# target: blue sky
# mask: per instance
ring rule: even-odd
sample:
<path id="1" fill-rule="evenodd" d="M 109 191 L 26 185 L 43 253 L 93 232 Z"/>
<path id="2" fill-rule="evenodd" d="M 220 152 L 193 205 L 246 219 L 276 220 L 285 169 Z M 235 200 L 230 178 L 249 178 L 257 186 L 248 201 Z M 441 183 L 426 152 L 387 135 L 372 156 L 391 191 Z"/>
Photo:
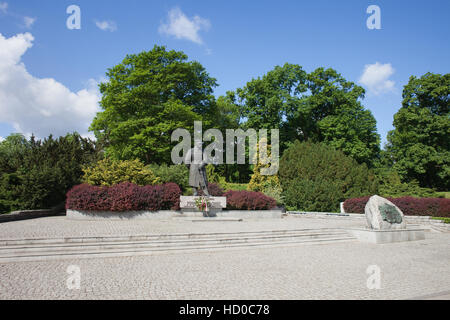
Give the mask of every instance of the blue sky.
<path id="1" fill-rule="evenodd" d="M 94 85 L 104 77 L 106 69 L 120 63 L 126 54 L 149 50 L 156 44 L 183 51 L 193 60 L 199 61 L 218 82 L 220 86 L 214 91 L 217 96 L 244 85 L 253 78 L 261 76 L 275 67 L 287 62 L 301 65 L 308 73 L 318 67 L 333 67 L 347 79 L 362 85 L 368 91 L 362 104 L 372 111 L 377 120 L 377 127 L 384 143 L 388 131 L 392 129 L 393 116 L 401 106 L 401 91 L 411 75 L 420 76 L 427 72 L 448 73 L 450 69 L 450 18 L 450 0 L 415 1 L 407 0 L 385 1 L 374 0 L 310 1 L 206 1 L 82 0 L 43 0 L 39 1 L 19 0 L 0 0 L 0 63 L 0 137 L 5 137 L 13 132 L 32 133 L 42 137 L 52 133 L 57 135 L 76 130 L 84 135 L 97 109 L 98 92 Z M 381 10 L 381 30 L 369 30 L 365 23 L 369 15 L 365 12 L 369 5 L 378 5 Z M 68 30 L 66 8 L 73 4 L 81 8 L 81 30 Z"/>

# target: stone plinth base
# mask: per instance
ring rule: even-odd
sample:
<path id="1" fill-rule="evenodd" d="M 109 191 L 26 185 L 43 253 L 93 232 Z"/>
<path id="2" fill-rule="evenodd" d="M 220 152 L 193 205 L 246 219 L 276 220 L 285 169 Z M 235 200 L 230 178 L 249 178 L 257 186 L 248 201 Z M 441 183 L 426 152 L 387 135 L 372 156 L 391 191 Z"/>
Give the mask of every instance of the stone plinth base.
<path id="1" fill-rule="evenodd" d="M 425 238 L 425 233 L 423 229 L 409 229 L 387 230 L 381 230 L 359 229 L 348 229 L 348 231 L 360 241 L 365 243 L 382 244 L 411 241 L 424 240 Z"/>
<path id="2" fill-rule="evenodd" d="M 203 215 L 203 217 L 216 217 L 218 213 L 222 212 L 222 208 L 211 208 L 207 211 L 209 212 L 203 212 L 199 210 L 196 208 L 190 208 L 186 209 L 186 208 L 180 210 L 183 216 L 195 216 L 197 217 Z"/>
<path id="3" fill-rule="evenodd" d="M 208 208 L 208 212 L 204 212 L 202 216 L 209 217 L 216 217 L 218 213 L 227 207 L 226 197 L 213 197 L 209 197 L 210 201 L 210 207 Z M 196 199 L 201 198 L 197 196 L 180 196 L 180 206 L 182 214 L 189 214 L 202 212 L 197 208 Z"/>
<path id="4" fill-rule="evenodd" d="M 215 211 L 209 212 L 209 217 L 222 219 L 223 218 L 246 219 L 280 219 L 284 216 L 282 210 L 274 209 L 272 210 L 235 210 Z M 187 209 L 178 214 L 174 215 L 174 218 L 193 217 L 206 217 L 206 214 L 199 211 L 187 210 Z"/>
<path id="5" fill-rule="evenodd" d="M 201 218 L 205 217 L 204 213 L 197 211 L 198 212 L 188 211 L 184 212 L 178 211 L 156 211 L 158 212 L 142 211 L 116 212 L 102 211 L 86 211 L 67 209 L 67 218 L 73 220 L 145 220 L 149 219 L 162 220 L 167 220 L 189 218 Z M 283 216 L 282 210 L 254 210 L 253 211 L 239 210 L 223 211 L 215 212 L 213 216 L 210 212 L 210 218 L 216 220 L 229 219 L 281 219 Z"/>

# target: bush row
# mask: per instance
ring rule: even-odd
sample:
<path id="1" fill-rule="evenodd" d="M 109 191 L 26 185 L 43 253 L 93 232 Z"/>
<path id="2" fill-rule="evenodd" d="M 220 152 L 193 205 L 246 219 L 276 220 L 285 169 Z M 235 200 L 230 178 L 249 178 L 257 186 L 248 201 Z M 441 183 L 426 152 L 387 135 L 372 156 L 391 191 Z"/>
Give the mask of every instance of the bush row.
<path id="1" fill-rule="evenodd" d="M 127 182 L 111 186 L 95 186 L 84 184 L 76 186 L 67 193 L 66 209 L 96 211 L 111 211 L 115 212 L 132 211 L 178 210 L 181 190 L 177 184 L 173 183 L 168 183 L 163 185 L 147 186 L 140 186 Z M 229 191 L 225 193 L 215 184 L 210 184 L 209 188 L 212 196 L 227 196 L 227 209 L 244 210 L 267 210 L 276 207 L 276 201 L 273 199 L 259 192 L 243 191 Z"/>
<path id="2" fill-rule="evenodd" d="M 208 190 L 211 196 L 223 196 L 227 197 L 227 209 L 242 210 L 268 210 L 272 209 L 276 207 L 277 203 L 275 199 L 264 194 L 260 192 L 249 191 L 243 190 L 230 190 L 226 192 L 216 183 L 208 183 Z"/>
<path id="3" fill-rule="evenodd" d="M 438 198 L 426 198 L 404 197 L 398 198 L 386 198 L 400 208 L 405 215 L 427 216 L 442 217 L 450 217 L 450 199 Z M 344 202 L 344 206 L 345 212 L 352 213 L 364 213 L 366 204 L 371 197 L 367 196 L 366 197 L 349 199 Z"/>
<path id="4" fill-rule="evenodd" d="M 275 208 L 277 204 L 275 199 L 267 196 L 260 192 L 246 191 L 234 191 L 230 190 L 232 191 L 228 191 L 223 195 L 227 197 L 227 209 L 242 210 L 269 210 Z"/>
<path id="5" fill-rule="evenodd" d="M 93 186 L 86 184 L 76 186 L 67 193 L 66 209 L 97 211 L 111 211 L 115 212 L 132 211 L 140 211 L 179 210 L 179 201 L 181 193 L 179 186 L 173 183 L 168 183 L 163 185 L 147 186 L 140 186 L 127 182 L 111 186 Z"/>

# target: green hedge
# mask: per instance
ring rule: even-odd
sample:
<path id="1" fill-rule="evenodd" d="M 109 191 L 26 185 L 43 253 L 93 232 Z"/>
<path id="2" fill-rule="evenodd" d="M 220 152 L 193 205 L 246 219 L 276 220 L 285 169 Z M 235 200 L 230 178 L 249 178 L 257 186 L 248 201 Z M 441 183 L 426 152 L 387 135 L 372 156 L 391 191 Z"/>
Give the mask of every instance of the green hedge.
<path id="1" fill-rule="evenodd" d="M 154 175 L 158 177 L 161 183 L 176 183 L 183 190 L 181 191 L 186 191 L 190 189 L 189 184 L 189 171 L 186 165 L 173 165 L 169 166 L 166 164 L 159 165 L 155 164 L 151 164 L 147 167 L 154 173 Z"/>
<path id="2" fill-rule="evenodd" d="M 302 142 L 297 141 L 284 152 L 280 161 L 279 178 L 283 190 L 284 202 L 288 210 L 293 210 L 327 212 L 340 212 L 339 203 L 349 198 L 365 196 L 377 192 L 377 184 L 375 175 L 369 170 L 365 164 L 358 164 L 354 159 L 335 149 L 322 143 L 316 144 L 308 142 Z"/>
<path id="3" fill-rule="evenodd" d="M 75 185 L 80 184 L 83 173 L 82 167 L 100 157 L 96 143 L 75 133 L 55 139 L 51 136 L 44 140 L 37 140 L 32 136 L 28 141 L 22 135 L 11 135 L 0 143 L 0 213 L 6 213 L 16 210 L 23 210 L 46 209 L 59 205 L 64 202 L 66 193 Z"/>

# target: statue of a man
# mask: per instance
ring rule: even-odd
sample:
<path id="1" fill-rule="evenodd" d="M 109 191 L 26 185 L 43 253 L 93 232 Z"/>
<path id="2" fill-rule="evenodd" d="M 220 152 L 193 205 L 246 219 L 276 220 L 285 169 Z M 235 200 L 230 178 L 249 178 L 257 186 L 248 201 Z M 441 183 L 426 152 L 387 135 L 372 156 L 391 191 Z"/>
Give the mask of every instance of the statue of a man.
<path id="1" fill-rule="evenodd" d="M 207 163 L 203 159 L 203 153 L 201 148 L 197 145 L 188 151 L 185 160 L 185 164 L 189 169 L 189 186 L 193 187 L 194 196 L 198 196 L 199 190 L 203 190 L 203 195 L 209 196 L 208 187 L 208 183 L 206 171 L 206 167 Z"/>

